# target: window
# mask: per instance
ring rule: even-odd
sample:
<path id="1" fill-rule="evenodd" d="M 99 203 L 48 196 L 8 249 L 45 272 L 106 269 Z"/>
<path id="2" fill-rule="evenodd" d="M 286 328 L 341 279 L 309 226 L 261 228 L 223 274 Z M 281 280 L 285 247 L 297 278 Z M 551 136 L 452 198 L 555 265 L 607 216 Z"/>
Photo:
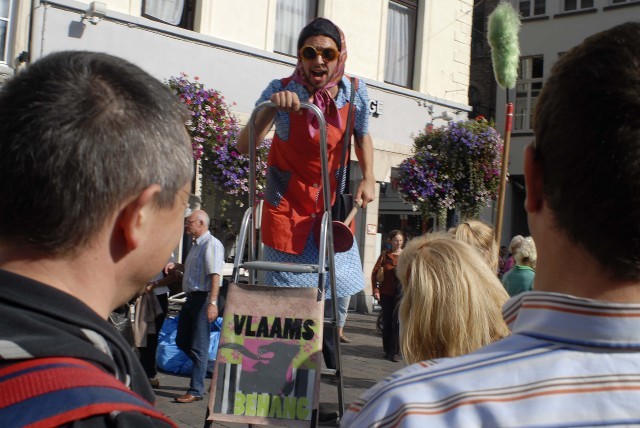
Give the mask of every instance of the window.
<path id="1" fill-rule="evenodd" d="M 480 57 L 486 55 L 485 49 L 487 36 L 485 25 L 487 18 L 485 8 L 485 2 L 481 0 L 475 0 L 472 21 L 472 26 L 471 49 L 472 57 Z"/>
<path id="2" fill-rule="evenodd" d="M 531 119 L 535 103 L 538 97 L 543 84 L 543 56 L 536 56 L 534 57 L 521 58 L 519 67 L 518 78 L 516 84 L 515 115 L 514 130 L 527 130 L 531 129 Z"/>
<path id="3" fill-rule="evenodd" d="M 0 62 L 5 64 L 8 62 L 9 40 L 10 17 L 11 15 L 11 0 L 0 0 Z"/>
<path id="4" fill-rule="evenodd" d="M 519 10 L 522 17 L 526 17 L 544 15 L 546 14 L 546 0 L 519 0 Z"/>
<path id="5" fill-rule="evenodd" d="M 594 0 L 564 0 L 564 11 L 573 11 L 581 9 L 593 8 L 594 4 Z"/>
<path id="6" fill-rule="evenodd" d="M 276 14 L 276 29 L 274 47 L 273 51 L 297 57 L 297 39 L 300 32 L 309 21 L 316 17 L 317 9 L 317 0 L 278 0 Z"/>
<path id="7" fill-rule="evenodd" d="M 178 27 L 192 30 L 193 28 L 195 9 L 195 0 L 143 0 L 142 12 L 142 16 L 158 21 L 173 25 Z"/>
<path id="8" fill-rule="evenodd" d="M 413 0 L 409 1 L 391 0 L 389 4 L 387 27 L 387 35 L 385 65 L 384 77 L 385 82 L 406 87 L 411 87 L 413 78 L 414 55 L 415 45 L 415 38 L 417 18 L 417 0 Z"/>

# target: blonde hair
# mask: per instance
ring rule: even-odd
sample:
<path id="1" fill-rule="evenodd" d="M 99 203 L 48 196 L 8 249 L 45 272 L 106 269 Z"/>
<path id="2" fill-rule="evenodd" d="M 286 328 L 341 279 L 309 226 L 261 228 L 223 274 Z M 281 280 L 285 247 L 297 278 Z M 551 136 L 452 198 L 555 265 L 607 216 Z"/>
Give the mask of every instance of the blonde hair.
<path id="1" fill-rule="evenodd" d="M 494 229 L 486 223 L 476 220 L 469 220 L 460 224 L 451 230 L 451 234 L 458 240 L 465 242 L 475 248 L 485 260 L 493 272 L 497 273 L 499 260 L 499 246 L 495 239 Z"/>
<path id="2" fill-rule="evenodd" d="M 515 260 L 517 265 L 523 265 L 528 266 L 535 269 L 537 260 L 537 253 L 535 243 L 532 237 L 528 236 L 523 239 L 523 241 L 516 251 L 514 255 Z"/>
<path id="3" fill-rule="evenodd" d="M 509 297 L 503 286 L 478 253 L 470 245 L 443 234 L 427 234 L 409 241 L 398 261 L 397 274 L 403 285 L 403 297 L 399 307 L 401 350 L 408 364 L 431 358 L 452 357 L 468 353 L 508 335 L 509 331 L 502 317 L 501 308 Z"/>

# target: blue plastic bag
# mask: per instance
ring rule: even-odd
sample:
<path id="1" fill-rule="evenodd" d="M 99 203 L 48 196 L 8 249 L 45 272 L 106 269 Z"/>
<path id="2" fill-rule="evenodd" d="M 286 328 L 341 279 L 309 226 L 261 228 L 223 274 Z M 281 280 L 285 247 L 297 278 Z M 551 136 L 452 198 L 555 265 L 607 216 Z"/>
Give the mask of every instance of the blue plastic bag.
<path id="1" fill-rule="evenodd" d="M 176 341 L 177 330 L 179 315 L 174 317 L 167 317 L 159 334 L 157 351 L 156 356 L 156 364 L 158 369 L 164 372 L 175 374 L 190 375 L 193 367 L 193 363 L 186 354 L 177 347 Z M 216 358 L 219 341 L 220 331 L 222 326 L 223 318 L 219 317 L 216 321 L 211 324 L 208 371 L 212 371 Z"/>

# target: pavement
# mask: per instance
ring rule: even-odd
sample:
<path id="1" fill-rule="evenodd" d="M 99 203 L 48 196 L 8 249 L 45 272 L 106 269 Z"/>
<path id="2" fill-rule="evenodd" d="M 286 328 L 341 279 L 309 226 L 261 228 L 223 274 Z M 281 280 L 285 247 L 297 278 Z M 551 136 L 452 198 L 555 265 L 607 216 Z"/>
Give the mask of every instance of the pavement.
<path id="1" fill-rule="evenodd" d="M 342 358 L 344 402 L 345 408 L 365 391 L 390 374 L 404 366 L 404 361 L 392 362 L 383 358 L 382 339 L 376 328 L 376 323 L 378 312 L 371 314 L 361 314 L 350 311 L 343 334 L 350 339 L 351 343 L 341 345 Z M 163 373 L 158 373 L 160 387 L 156 389 L 156 407 L 168 416 L 180 427 L 192 427 L 203 428 L 209 395 L 207 393 L 202 401 L 186 404 L 176 403 L 173 399 L 185 393 L 188 388 L 189 381 L 188 377 Z M 320 402 L 324 408 L 338 410 L 338 395 L 335 376 L 327 376 L 323 375 L 320 388 Z M 225 427 L 232 428 L 246 427 L 246 424 L 238 424 L 225 422 L 219 423 L 213 422 L 212 427 Z M 320 423 L 319 426 L 333 427 L 338 426 L 337 422 L 330 423 Z M 206 380 L 204 387 L 208 388 L 210 380 Z"/>

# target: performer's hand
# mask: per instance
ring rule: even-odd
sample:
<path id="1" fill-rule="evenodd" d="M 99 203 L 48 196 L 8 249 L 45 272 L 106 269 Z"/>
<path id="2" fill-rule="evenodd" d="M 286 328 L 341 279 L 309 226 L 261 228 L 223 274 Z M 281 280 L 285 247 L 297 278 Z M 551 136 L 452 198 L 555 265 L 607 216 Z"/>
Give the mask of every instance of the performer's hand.
<path id="1" fill-rule="evenodd" d="M 175 263 L 171 262 L 164 267 L 163 271 L 165 275 L 169 274 L 169 271 L 175 268 Z"/>
<path id="2" fill-rule="evenodd" d="M 270 100 L 271 101 L 276 104 L 277 108 L 282 111 L 289 112 L 298 112 L 300 109 L 300 101 L 297 94 L 295 92 L 287 91 L 281 91 L 271 95 Z"/>
<path id="3" fill-rule="evenodd" d="M 214 322 L 218 317 L 218 307 L 215 305 L 208 304 L 207 313 L 207 317 L 209 322 Z"/>
<path id="4" fill-rule="evenodd" d="M 360 183 L 357 189 L 355 196 L 355 201 L 362 201 L 362 208 L 365 208 L 368 203 L 374 199 L 375 191 L 375 180 L 371 179 L 363 179 Z"/>
<path id="5" fill-rule="evenodd" d="M 379 291 L 375 291 L 377 292 L 374 292 L 373 297 L 374 295 L 375 300 L 380 301 L 380 295 Z"/>

